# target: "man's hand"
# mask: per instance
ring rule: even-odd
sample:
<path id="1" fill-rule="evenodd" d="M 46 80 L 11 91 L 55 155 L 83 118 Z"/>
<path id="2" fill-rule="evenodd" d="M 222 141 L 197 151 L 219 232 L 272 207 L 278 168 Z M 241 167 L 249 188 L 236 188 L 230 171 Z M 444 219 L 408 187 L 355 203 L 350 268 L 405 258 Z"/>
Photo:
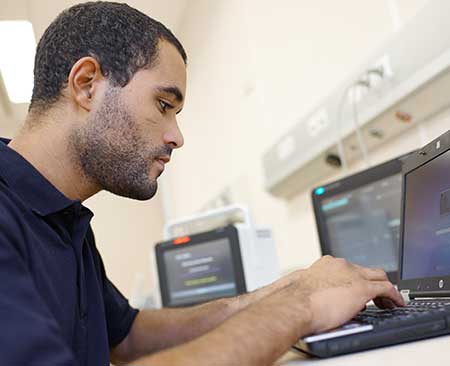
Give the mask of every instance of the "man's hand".
<path id="1" fill-rule="evenodd" d="M 185 366 L 228 365 L 250 366 L 271 365 L 301 337 L 336 327 L 348 321 L 362 309 L 369 300 L 375 299 L 376 303 L 389 307 L 404 305 L 402 297 L 388 280 L 384 271 L 365 268 L 351 264 L 344 260 L 326 256 L 314 263 L 310 268 L 292 273 L 249 297 L 244 298 L 245 306 L 233 316 L 228 317 L 222 324 L 194 340 L 138 361 L 136 365 L 181 365 Z"/>
<path id="2" fill-rule="evenodd" d="M 299 296 L 305 296 L 309 298 L 312 315 L 311 333 L 316 333 L 337 327 L 350 319 L 363 309 L 368 301 L 374 299 L 375 304 L 381 307 L 391 308 L 405 305 L 403 299 L 399 293 L 388 279 L 386 273 L 380 269 L 371 269 L 352 264 L 343 259 L 324 256 L 307 269 L 294 272 L 282 280 L 294 287 Z"/>

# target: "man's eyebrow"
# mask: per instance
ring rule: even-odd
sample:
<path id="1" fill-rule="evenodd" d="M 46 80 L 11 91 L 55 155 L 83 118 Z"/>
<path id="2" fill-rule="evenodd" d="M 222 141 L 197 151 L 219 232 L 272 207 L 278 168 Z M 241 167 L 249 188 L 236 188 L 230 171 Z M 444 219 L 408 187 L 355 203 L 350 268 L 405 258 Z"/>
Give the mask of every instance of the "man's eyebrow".
<path id="1" fill-rule="evenodd" d="M 172 87 L 159 87 L 156 89 L 160 92 L 168 93 L 173 95 L 174 97 L 175 95 L 176 100 L 181 103 L 183 100 L 184 99 L 182 94 L 179 88 L 175 86 L 170 86 Z"/>

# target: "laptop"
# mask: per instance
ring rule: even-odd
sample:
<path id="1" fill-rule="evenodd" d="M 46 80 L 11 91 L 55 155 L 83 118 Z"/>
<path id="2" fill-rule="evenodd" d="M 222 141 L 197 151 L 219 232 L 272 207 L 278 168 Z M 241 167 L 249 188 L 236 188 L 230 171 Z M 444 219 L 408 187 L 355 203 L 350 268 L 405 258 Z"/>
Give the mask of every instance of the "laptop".
<path id="1" fill-rule="evenodd" d="M 337 329 L 323 333 L 309 336 L 301 339 L 295 344 L 294 348 L 319 357 L 328 357 L 450 334 L 450 130 L 406 159 L 402 169 L 402 195 L 399 256 L 398 287 L 408 304 L 406 307 L 387 310 L 370 306 L 348 323 Z"/>
<path id="2" fill-rule="evenodd" d="M 313 189 L 311 195 L 314 212 L 322 254 L 344 258 L 351 262 L 367 267 L 383 268 L 387 273 L 390 280 L 395 283 L 397 278 L 399 246 L 402 172 L 402 162 L 410 153 L 344 178 Z"/>

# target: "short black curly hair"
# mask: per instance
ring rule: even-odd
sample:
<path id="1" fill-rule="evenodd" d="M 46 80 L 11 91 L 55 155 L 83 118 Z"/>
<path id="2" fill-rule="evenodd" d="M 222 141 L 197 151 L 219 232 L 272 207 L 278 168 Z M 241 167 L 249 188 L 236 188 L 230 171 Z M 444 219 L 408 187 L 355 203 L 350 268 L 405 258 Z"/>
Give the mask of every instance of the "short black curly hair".
<path id="1" fill-rule="evenodd" d="M 35 58 L 34 73 L 34 86 L 31 102 L 29 107 L 30 111 L 35 108 L 39 110 L 47 108 L 59 99 L 62 90 L 67 84 L 69 73 L 74 64 L 82 57 L 89 56 L 96 58 L 100 65 L 102 72 L 114 86 L 125 86 L 136 72 L 141 69 L 151 67 L 157 59 L 158 53 L 158 41 L 163 40 L 167 41 L 176 47 L 186 64 L 187 60 L 187 55 L 182 45 L 172 32 L 161 23 L 126 4 L 120 3 L 99 1 L 79 4 L 71 7 L 62 12 L 49 26 L 44 33 L 38 44 Z"/>

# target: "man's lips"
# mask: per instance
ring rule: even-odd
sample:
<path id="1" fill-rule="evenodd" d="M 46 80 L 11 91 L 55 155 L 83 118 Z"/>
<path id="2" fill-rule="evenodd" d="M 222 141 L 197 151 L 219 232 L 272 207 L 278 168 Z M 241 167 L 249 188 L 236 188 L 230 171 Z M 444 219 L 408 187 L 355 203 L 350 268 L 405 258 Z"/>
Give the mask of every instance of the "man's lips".
<path id="1" fill-rule="evenodd" d="M 167 163 L 170 162 L 170 157 L 166 156 L 162 156 L 164 157 L 159 157 L 155 160 L 161 165 L 162 169 L 163 171 L 165 167 L 166 162 Z"/>
<path id="2" fill-rule="evenodd" d="M 170 157 L 168 156 L 160 156 L 162 157 L 158 157 L 157 160 L 161 161 L 164 165 L 165 164 L 169 162 L 170 162 Z"/>

